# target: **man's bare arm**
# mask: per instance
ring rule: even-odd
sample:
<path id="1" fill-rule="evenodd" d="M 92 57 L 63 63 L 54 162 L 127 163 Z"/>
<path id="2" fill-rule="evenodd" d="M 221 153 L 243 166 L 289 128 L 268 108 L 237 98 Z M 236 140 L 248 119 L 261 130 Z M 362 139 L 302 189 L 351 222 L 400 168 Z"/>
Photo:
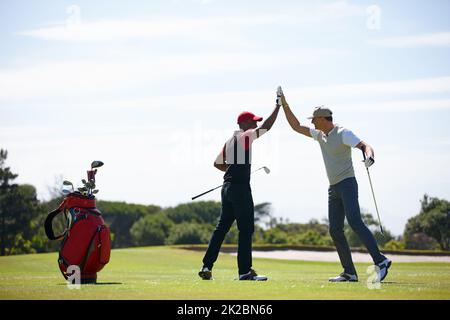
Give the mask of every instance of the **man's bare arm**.
<path id="1" fill-rule="evenodd" d="M 371 158 L 369 157 L 373 158 L 375 157 L 373 148 L 368 144 L 363 141 L 362 141 L 357 145 L 355 147 L 361 150 L 365 153 L 366 157 Z"/>
<path id="2" fill-rule="evenodd" d="M 280 107 L 281 106 L 277 105 L 269 117 L 263 122 L 261 126 L 257 128 L 257 131 L 258 137 L 260 136 L 271 129 L 274 123 L 277 118 Z"/>
<path id="3" fill-rule="evenodd" d="M 218 156 L 217 156 L 215 161 L 214 162 L 214 167 L 221 171 L 225 172 L 227 168 L 227 165 L 225 161 L 226 157 L 225 150 L 225 145 L 222 150 Z"/>
<path id="4" fill-rule="evenodd" d="M 281 96 L 282 100 L 283 108 L 285 112 L 286 118 L 289 124 L 292 128 L 295 131 L 306 136 L 311 137 L 310 131 L 310 127 L 302 126 L 299 121 L 293 113 L 290 108 L 286 100 L 284 95 Z"/>

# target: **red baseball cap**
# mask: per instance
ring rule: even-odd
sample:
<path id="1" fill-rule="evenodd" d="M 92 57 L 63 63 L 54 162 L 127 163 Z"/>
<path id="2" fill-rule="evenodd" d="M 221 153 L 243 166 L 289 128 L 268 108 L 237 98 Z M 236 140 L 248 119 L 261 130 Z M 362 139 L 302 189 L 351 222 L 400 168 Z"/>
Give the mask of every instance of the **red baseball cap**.
<path id="1" fill-rule="evenodd" d="M 239 124 L 244 121 L 249 120 L 257 121 L 261 121 L 264 119 L 261 117 L 259 117 L 254 114 L 250 112 L 244 111 L 239 115 L 237 119 L 237 123 Z"/>

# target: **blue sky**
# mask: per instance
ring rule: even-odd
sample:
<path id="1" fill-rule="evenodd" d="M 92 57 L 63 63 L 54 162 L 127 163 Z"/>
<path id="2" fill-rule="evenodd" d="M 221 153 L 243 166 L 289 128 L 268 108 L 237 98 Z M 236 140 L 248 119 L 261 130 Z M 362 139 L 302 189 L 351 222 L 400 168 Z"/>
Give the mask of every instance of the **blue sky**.
<path id="1" fill-rule="evenodd" d="M 221 174 L 211 165 L 220 147 L 236 127 L 234 118 L 245 109 L 267 118 L 273 107 L 276 87 L 282 85 L 291 107 L 303 123 L 316 105 L 328 105 L 334 112 L 336 122 L 352 130 L 375 148 L 376 162 L 371 172 L 381 216 L 387 228 L 400 235 L 408 218 L 416 214 L 423 194 L 450 199 L 450 143 L 448 122 L 450 114 L 450 1 L 223 1 L 217 0 L 157 1 L 85 1 L 1 1 L 0 6 L 0 147 L 9 150 L 8 164 L 19 174 L 18 182 L 35 184 L 41 199 L 48 197 L 48 187 L 54 185 L 57 176 L 79 182 L 89 162 L 98 158 L 106 163 L 98 178 L 101 199 L 170 206 L 189 201 L 190 197 L 221 182 Z M 327 217 L 327 180 L 319 148 L 315 142 L 293 132 L 281 112 L 273 130 L 254 145 L 254 166 L 266 165 L 273 170 L 270 176 L 253 176 L 254 202 L 272 201 L 275 214 L 299 222 Z M 360 162 L 361 154 L 354 150 L 354 165 L 360 188 L 360 205 L 375 214 L 366 172 Z M 207 195 L 204 200 L 220 200 L 217 192 Z"/>

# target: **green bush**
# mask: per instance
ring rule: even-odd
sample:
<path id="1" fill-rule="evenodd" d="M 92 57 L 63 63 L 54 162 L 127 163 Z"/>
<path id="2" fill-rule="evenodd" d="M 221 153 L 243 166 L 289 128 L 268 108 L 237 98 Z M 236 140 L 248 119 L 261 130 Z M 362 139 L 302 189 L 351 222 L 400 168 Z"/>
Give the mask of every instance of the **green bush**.
<path id="1" fill-rule="evenodd" d="M 391 240 L 385 244 L 383 248 L 386 250 L 404 250 L 405 248 L 405 243 L 402 241 Z"/>
<path id="2" fill-rule="evenodd" d="M 405 247 L 406 249 L 417 250 L 434 250 L 439 249 L 439 243 L 433 238 L 424 233 L 420 232 L 416 232 L 418 233 L 408 234 L 405 238 Z"/>
<path id="3" fill-rule="evenodd" d="M 181 204 L 175 207 L 171 207 L 166 209 L 165 210 L 169 219 L 170 219 L 177 224 L 184 223 L 204 223 L 214 225 L 216 224 L 220 215 L 221 211 L 221 203 L 212 201 L 200 201 L 189 203 Z"/>
<path id="4" fill-rule="evenodd" d="M 305 232 L 300 234 L 293 237 L 291 241 L 294 244 L 306 245 L 323 246 L 329 246 L 333 245 L 333 243 L 330 237 L 321 235 L 320 233 L 314 230 L 308 230 Z"/>
<path id="5" fill-rule="evenodd" d="M 163 245 L 166 241 L 171 229 L 174 224 L 164 213 L 158 213 L 160 214 L 149 215 L 145 216 L 133 224 L 133 225 L 130 231 L 134 244 L 139 246 L 152 245 Z"/>
<path id="6" fill-rule="evenodd" d="M 116 248 L 134 246 L 134 241 L 131 232 L 133 225 L 142 218 L 146 216 L 155 214 L 161 211 L 160 206 L 131 204 L 123 202 L 111 201 L 97 201 L 97 207 L 101 212 L 106 224 L 109 226 L 110 230 L 114 235 L 114 239 L 112 241 L 112 247 Z"/>
<path id="7" fill-rule="evenodd" d="M 168 244 L 207 244 L 210 239 L 212 228 L 207 225 L 203 224 L 193 223 L 181 223 L 174 225 L 171 229 L 170 234 L 166 242 Z"/>
<path id="8" fill-rule="evenodd" d="M 428 196 L 426 193 L 421 201 L 421 209 L 419 214 L 409 219 L 405 227 L 404 235 L 403 236 L 405 240 L 407 249 L 419 249 L 419 247 L 428 247 L 433 248 L 437 242 L 441 250 L 450 250 L 450 202 L 446 200 Z M 425 243 L 421 243 L 421 241 L 425 241 Z"/>
<path id="9" fill-rule="evenodd" d="M 272 228 L 272 229 L 267 230 L 264 235 L 264 239 L 266 243 L 271 244 L 287 244 L 289 241 L 289 237 L 287 233 L 276 228 Z"/>

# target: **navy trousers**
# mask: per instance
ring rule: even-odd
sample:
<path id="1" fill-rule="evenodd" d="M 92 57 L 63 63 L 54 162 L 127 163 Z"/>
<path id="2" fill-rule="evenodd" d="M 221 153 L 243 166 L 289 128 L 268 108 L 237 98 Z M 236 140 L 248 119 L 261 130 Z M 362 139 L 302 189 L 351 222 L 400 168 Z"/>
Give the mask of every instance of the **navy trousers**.
<path id="1" fill-rule="evenodd" d="M 353 177 L 344 180 L 336 184 L 329 187 L 328 194 L 328 206 L 330 234 L 336 247 L 341 263 L 346 273 L 356 274 L 356 270 L 353 263 L 349 246 L 346 238 L 344 234 L 344 218 L 346 217 L 349 225 L 361 240 L 369 252 L 375 264 L 379 263 L 386 258 L 380 252 L 376 241 L 373 235 L 362 220 L 360 210 L 358 199 L 358 185 L 356 179 Z"/>

